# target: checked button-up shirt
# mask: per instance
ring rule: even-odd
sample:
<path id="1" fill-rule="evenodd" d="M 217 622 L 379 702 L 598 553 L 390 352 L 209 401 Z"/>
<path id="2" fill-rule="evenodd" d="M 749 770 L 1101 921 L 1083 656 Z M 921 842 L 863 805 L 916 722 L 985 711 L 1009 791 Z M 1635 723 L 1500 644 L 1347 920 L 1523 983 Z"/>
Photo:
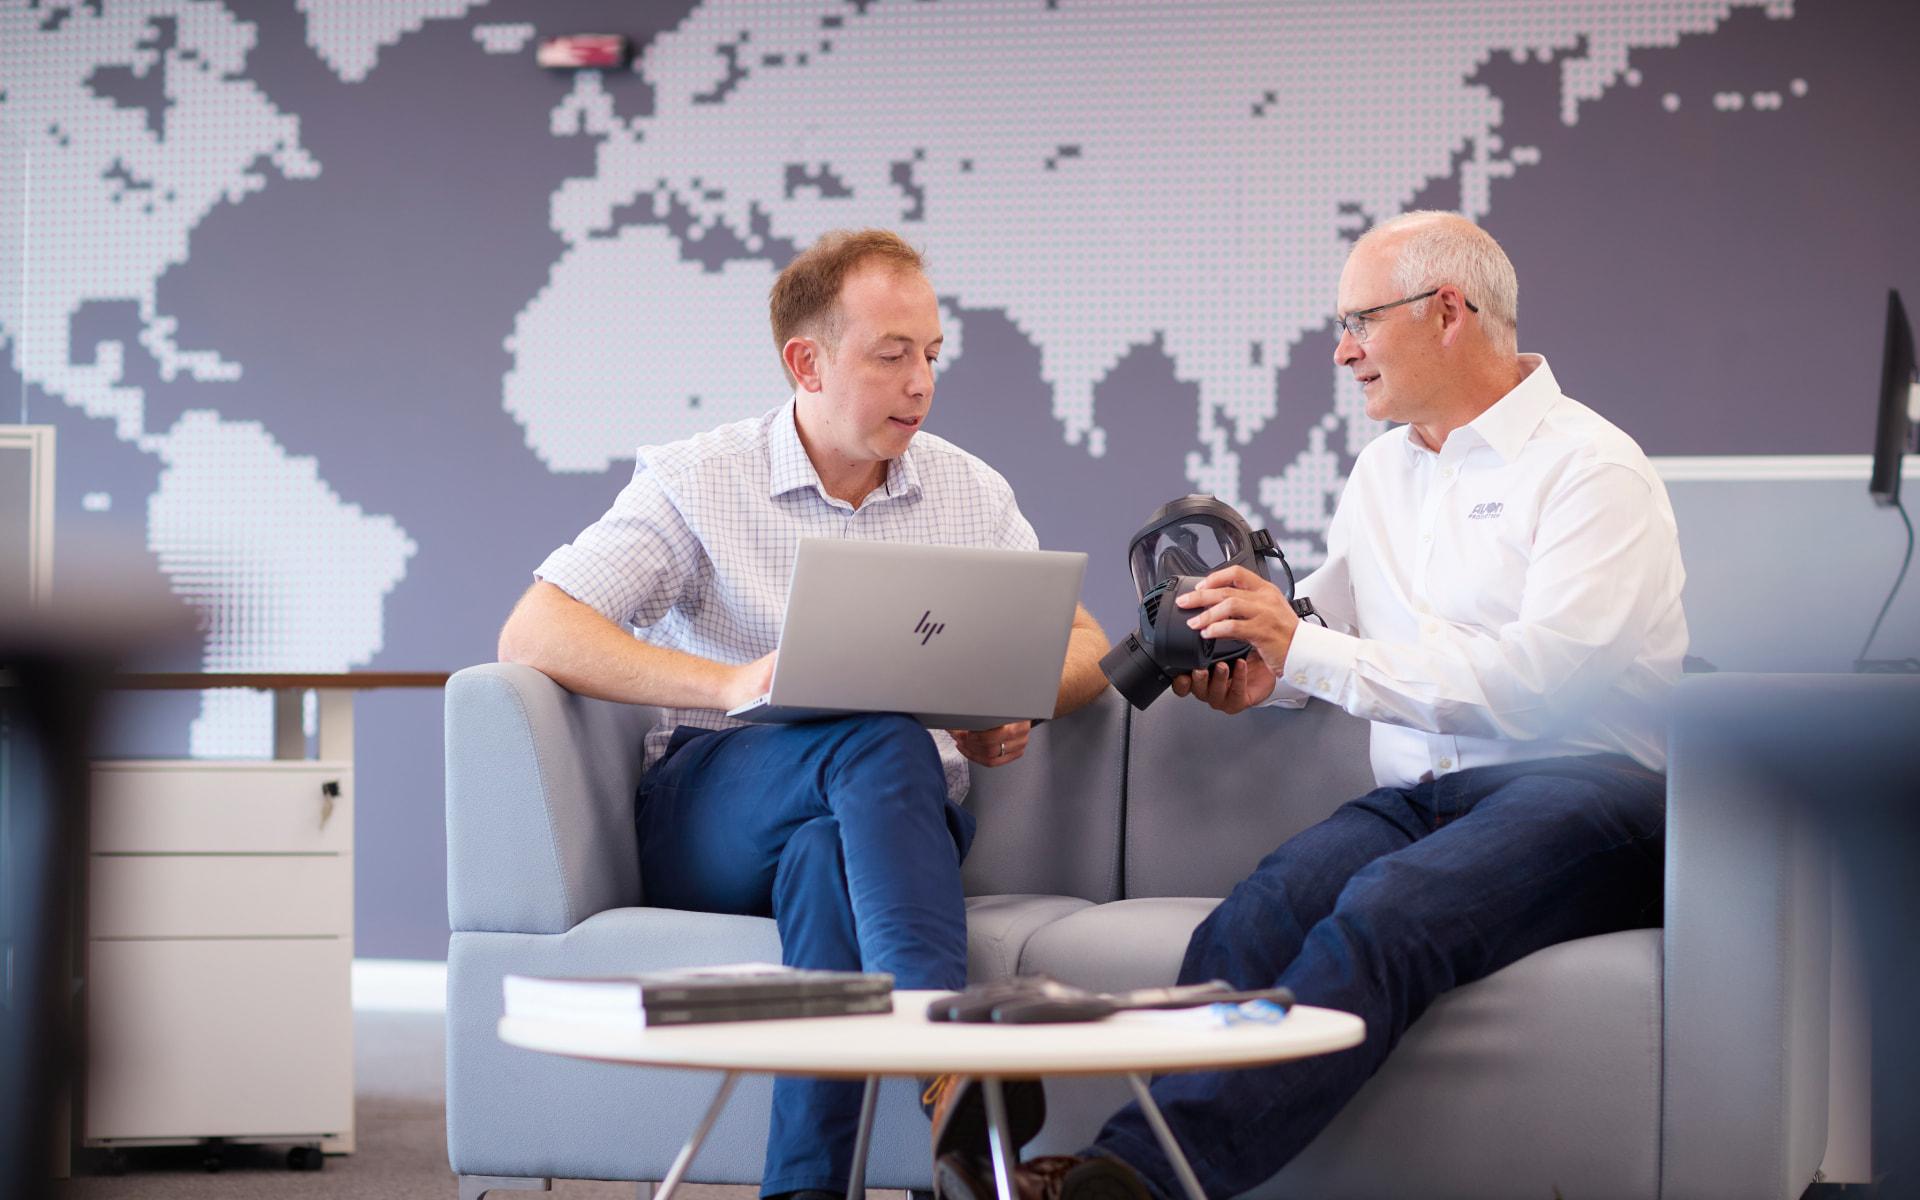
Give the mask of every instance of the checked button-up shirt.
<path id="1" fill-rule="evenodd" d="M 1039 545 L 1006 480 L 979 459 L 932 434 L 920 432 L 858 509 L 827 494 L 798 437 L 792 400 L 760 418 L 724 425 L 681 442 L 639 448 L 634 476 L 605 515 L 543 561 L 535 574 L 652 644 L 735 666 L 753 661 L 777 648 L 799 538 L 821 537 L 1026 550 Z M 659 760 L 677 725 L 719 730 L 741 724 L 716 709 L 665 709 L 665 719 L 645 739 L 645 767 Z M 946 732 L 934 731 L 952 800 L 963 799 L 969 782 L 966 764 Z"/>

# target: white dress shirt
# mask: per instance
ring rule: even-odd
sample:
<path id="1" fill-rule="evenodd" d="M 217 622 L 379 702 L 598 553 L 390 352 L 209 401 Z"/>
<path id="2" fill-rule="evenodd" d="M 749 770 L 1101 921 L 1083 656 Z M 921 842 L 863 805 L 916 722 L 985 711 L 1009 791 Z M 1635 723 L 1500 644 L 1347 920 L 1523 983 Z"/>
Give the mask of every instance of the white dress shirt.
<path id="1" fill-rule="evenodd" d="M 1030 550 L 1039 544 L 1004 478 L 979 459 L 932 434 L 919 432 L 901 457 L 888 461 L 887 479 L 856 508 L 827 494 L 799 439 L 792 401 L 762 417 L 725 425 L 680 442 L 639 448 L 634 476 L 602 518 L 543 562 L 535 574 L 650 643 L 734 666 L 754 661 L 777 648 L 798 541 L 802 536 Z M 714 709 L 665 709 L 665 719 L 645 739 L 645 767 L 658 761 L 678 724 L 718 730 L 743 724 Z M 966 762 L 946 732 L 934 731 L 952 800 L 964 798 L 969 778 Z"/>
<path id="2" fill-rule="evenodd" d="M 1294 636 L 1272 703 L 1297 703 L 1316 695 L 1372 722 L 1371 763 L 1381 786 L 1406 786 L 1468 767 L 1568 755 L 1619 752 L 1658 772 L 1665 767 L 1666 702 L 1688 648 L 1676 523 L 1662 481 L 1634 440 L 1593 411 L 1562 393 L 1543 357 L 1522 354 L 1523 382 L 1433 452 L 1401 426 L 1368 444 L 1357 460 L 1328 532 L 1328 560 L 1299 586 L 1330 626 L 1304 621 Z"/>

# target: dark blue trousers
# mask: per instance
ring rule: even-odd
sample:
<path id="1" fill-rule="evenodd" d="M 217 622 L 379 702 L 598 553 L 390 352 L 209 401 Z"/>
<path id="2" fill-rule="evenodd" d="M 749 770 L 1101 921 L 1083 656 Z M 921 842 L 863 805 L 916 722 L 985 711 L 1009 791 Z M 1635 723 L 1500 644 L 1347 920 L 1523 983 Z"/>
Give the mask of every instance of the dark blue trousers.
<path id="1" fill-rule="evenodd" d="M 1660 922 L 1665 781 L 1621 760 L 1562 758 L 1464 770 L 1411 788 L 1382 788 L 1355 800 L 1271 853 L 1195 931 L 1179 977 L 1182 983 L 1222 978 L 1241 988 L 1287 986 L 1302 1003 L 1353 1012 L 1367 1021 L 1366 1041 L 1347 1051 L 1257 1069 L 1165 1075 L 1151 1089 L 1209 1198 L 1233 1197 L 1268 1179 L 1313 1140 L 1379 1067 L 1410 1024 L 1443 992 L 1492 973 L 1552 943 Z M 1090 1152 L 1116 1156 L 1137 1168 L 1162 1198 L 1183 1198 L 1183 1190 L 1136 1104 L 1110 1118 Z"/>
<path id="2" fill-rule="evenodd" d="M 959 866 L 973 835 L 974 818 L 947 799 L 943 770 L 932 739 L 918 723 L 898 715 L 874 715 L 795 725 L 754 726 L 719 732 L 678 729 L 668 754 L 643 778 L 635 801 L 642 886 L 650 906 L 774 917 L 781 937 L 784 963 L 799 967 L 890 972 L 902 989 L 961 989 L 966 982 L 966 929 Z M 763 1191 L 766 1196 L 803 1188 L 845 1190 L 861 1099 L 860 1084 L 797 1078 L 776 1079 Z"/>

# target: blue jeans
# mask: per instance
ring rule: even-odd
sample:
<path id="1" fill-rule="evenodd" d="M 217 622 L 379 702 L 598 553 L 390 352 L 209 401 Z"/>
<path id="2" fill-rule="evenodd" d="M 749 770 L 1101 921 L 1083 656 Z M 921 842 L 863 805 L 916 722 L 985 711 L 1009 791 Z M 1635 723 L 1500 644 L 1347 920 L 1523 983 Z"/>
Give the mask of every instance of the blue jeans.
<path id="1" fill-rule="evenodd" d="M 781 936 L 783 962 L 798 967 L 890 972 L 899 988 L 961 989 L 966 981 L 966 928 L 959 865 L 973 837 L 974 818 L 949 800 L 935 744 L 919 724 L 901 715 L 869 715 L 807 724 L 754 726 L 712 733 L 683 727 L 638 787 L 635 816 L 643 890 L 650 906 L 774 917 Z M 777 1079 L 762 1190 L 766 1196 L 803 1188 L 845 1190 L 860 1106 L 861 1084 L 796 1078 Z"/>
<path id="2" fill-rule="evenodd" d="M 1349 803 L 1268 855 L 1193 934 L 1179 977 L 1182 983 L 1222 978 L 1241 988 L 1287 986 L 1302 1003 L 1353 1012 L 1367 1022 L 1362 1045 L 1329 1055 L 1241 1071 L 1188 1073 L 1162 1077 L 1150 1089 L 1209 1197 L 1232 1197 L 1265 1181 L 1307 1146 L 1376 1071 L 1407 1029 L 1442 992 L 1490 974 L 1545 946 L 1568 940 L 1660 922 L 1665 779 L 1612 757 L 1550 759 L 1465 770 L 1410 788 L 1382 788 Z M 1089 1150 L 1131 1163 L 1163 1198 L 1184 1197 L 1181 1187 L 1136 1103 L 1113 1115 Z"/>

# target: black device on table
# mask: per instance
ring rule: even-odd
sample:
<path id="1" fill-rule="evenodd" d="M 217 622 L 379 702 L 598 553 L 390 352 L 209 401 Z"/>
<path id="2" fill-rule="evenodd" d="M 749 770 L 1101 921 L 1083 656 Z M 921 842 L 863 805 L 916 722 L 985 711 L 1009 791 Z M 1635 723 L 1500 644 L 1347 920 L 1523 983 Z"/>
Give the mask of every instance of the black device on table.
<path id="1" fill-rule="evenodd" d="M 1286 1010 L 1296 1001 L 1289 988 L 1237 990 L 1222 979 L 1196 985 L 1141 989 L 1117 993 L 1098 993 L 1064 984 L 1045 975 L 1029 975 L 989 984 L 973 985 L 962 992 L 939 997 L 928 1006 L 928 1020 L 972 1023 L 1030 1024 L 1096 1021 L 1119 1011 L 1192 1008 L 1218 1003 L 1236 1004 L 1256 1000 L 1267 1000 Z"/>

